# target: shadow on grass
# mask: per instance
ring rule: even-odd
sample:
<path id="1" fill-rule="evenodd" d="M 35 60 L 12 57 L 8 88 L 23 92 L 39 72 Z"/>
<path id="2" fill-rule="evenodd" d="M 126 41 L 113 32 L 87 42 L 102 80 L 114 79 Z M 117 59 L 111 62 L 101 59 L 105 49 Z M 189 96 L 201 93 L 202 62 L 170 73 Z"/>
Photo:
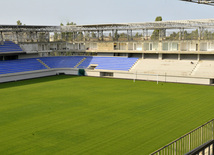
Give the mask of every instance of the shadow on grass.
<path id="1" fill-rule="evenodd" d="M 0 89 L 8 88 L 13 87 L 15 87 L 27 85 L 39 83 L 42 83 L 51 81 L 55 81 L 65 79 L 73 78 L 77 78 L 80 76 L 66 75 L 56 75 L 54 76 L 50 76 L 38 78 L 30 79 L 23 80 L 10 82 L 5 83 L 1 83 L 0 85 Z"/>

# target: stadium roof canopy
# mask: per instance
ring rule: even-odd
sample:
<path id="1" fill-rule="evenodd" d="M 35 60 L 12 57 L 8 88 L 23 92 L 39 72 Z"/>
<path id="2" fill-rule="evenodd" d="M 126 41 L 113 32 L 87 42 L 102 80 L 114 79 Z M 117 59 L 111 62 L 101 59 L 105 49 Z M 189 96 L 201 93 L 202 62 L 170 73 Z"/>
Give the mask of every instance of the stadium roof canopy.
<path id="1" fill-rule="evenodd" d="M 77 32 L 84 31 L 108 31 L 117 30 L 121 31 L 128 30 L 144 30 L 165 29 L 191 29 L 206 28 L 210 28 L 214 29 L 214 19 L 198 19 L 194 20 L 184 20 L 164 21 L 147 22 L 139 23 L 133 23 L 103 24 L 83 25 L 78 25 L 58 26 L 48 26 L 28 25 L 20 25 L 22 26 L 14 25 L 0 25 L 0 32 L 66 32 L 79 31 Z"/>
<path id="2" fill-rule="evenodd" d="M 180 0 L 183 1 L 195 3 L 202 4 L 210 5 L 214 6 L 214 0 Z"/>
<path id="3" fill-rule="evenodd" d="M 58 26 L 48 26 L 32 25 L 0 25 L 0 32 L 53 32 L 58 30 L 59 31 L 60 31 L 60 27 Z"/>
<path id="4" fill-rule="evenodd" d="M 87 25 L 76 25 L 62 26 L 61 29 L 63 32 L 70 31 L 102 31 L 121 30 L 141 30 L 145 29 L 149 30 L 158 29 L 185 29 L 204 28 L 214 28 L 214 19 L 199 19 L 197 20 L 184 20 L 166 21 L 159 21 L 151 22 L 137 23 L 133 23 L 115 24 L 105 24 Z"/>

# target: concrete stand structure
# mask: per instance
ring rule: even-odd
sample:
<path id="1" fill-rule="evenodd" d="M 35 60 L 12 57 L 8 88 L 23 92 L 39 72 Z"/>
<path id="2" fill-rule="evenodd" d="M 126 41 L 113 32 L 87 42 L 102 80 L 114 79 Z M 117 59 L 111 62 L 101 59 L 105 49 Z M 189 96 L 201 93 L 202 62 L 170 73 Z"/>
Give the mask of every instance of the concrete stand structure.
<path id="1" fill-rule="evenodd" d="M 205 84 L 214 84 L 214 19 L 202 19 L 200 20 L 189 20 L 167 21 L 154 22 L 136 23 L 112 24 L 80 25 L 56 26 L 35 26 L 0 25 L 0 60 L 22 59 L 39 57 L 60 56 L 77 56 L 75 55 L 88 56 L 115 57 L 135 57 L 139 59 L 128 71 L 121 73 L 116 70 L 99 70 L 94 67 L 93 70 L 89 70 L 90 66 L 85 66 L 87 76 L 101 76 L 119 78 L 133 79 L 137 75 L 136 79 L 143 80 L 157 80 L 157 75 L 159 80 L 159 81 L 188 83 Z M 11 41 L 17 44 L 21 47 L 22 51 L 1 52 L 1 45 L 3 46 L 6 41 Z M 79 62 L 79 65 L 84 62 Z"/>

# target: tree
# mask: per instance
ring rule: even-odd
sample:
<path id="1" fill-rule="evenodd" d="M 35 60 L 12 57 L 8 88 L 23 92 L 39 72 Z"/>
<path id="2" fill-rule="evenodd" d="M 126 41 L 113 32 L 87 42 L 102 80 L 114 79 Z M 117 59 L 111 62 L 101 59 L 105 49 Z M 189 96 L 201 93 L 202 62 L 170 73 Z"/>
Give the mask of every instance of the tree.
<path id="1" fill-rule="evenodd" d="M 76 25 L 76 23 L 72 22 L 69 23 L 68 21 L 66 25 Z"/>
<path id="2" fill-rule="evenodd" d="M 139 37 L 139 33 L 137 32 L 135 35 L 136 39 L 137 38 Z"/>
<path id="3" fill-rule="evenodd" d="M 179 40 L 179 32 L 175 33 L 177 32 L 172 32 L 174 33 L 170 34 L 169 38 L 168 36 L 167 39 L 172 40 Z"/>
<path id="4" fill-rule="evenodd" d="M 78 32 L 77 34 L 77 38 L 78 40 L 82 40 L 83 38 L 83 33 L 82 32 Z"/>
<path id="5" fill-rule="evenodd" d="M 162 17 L 161 16 L 157 16 L 155 20 L 156 21 L 162 21 Z"/>
<path id="6" fill-rule="evenodd" d="M 22 25 L 21 21 L 19 19 L 17 22 L 17 25 Z"/>
<path id="7" fill-rule="evenodd" d="M 96 38 L 96 34 L 93 32 L 91 33 L 92 37 L 92 38 Z"/>
<path id="8" fill-rule="evenodd" d="M 73 32 L 67 32 L 66 34 L 66 38 L 69 42 L 70 41 L 73 39 Z M 68 21 L 66 25 L 68 26 L 71 25 L 76 25 L 76 23 L 72 22 L 69 23 Z"/>
<path id="9" fill-rule="evenodd" d="M 111 32 L 110 34 L 109 32 L 109 38 L 113 37 L 112 36 Z"/>
<path id="10" fill-rule="evenodd" d="M 61 32 L 61 40 L 60 37 L 60 33 L 55 32 L 54 35 L 54 41 L 61 41 L 59 40 L 67 41 L 71 41 L 73 37 L 73 32 Z M 71 25 L 76 25 L 76 23 L 72 22 L 67 22 L 66 26 Z M 60 23 L 60 26 L 64 26 L 64 24 L 62 23 Z"/>
<path id="11" fill-rule="evenodd" d="M 126 36 L 128 35 L 124 33 L 120 33 L 119 36 L 119 37 L 124 38 L 128 37 Z"/>
<path id="12" fill-rule="evenodd" d="M 159 29 L 155 29 L 152 34 L 151 39 L 154 40 L 158 40 L 159 38 L 159 34 L 160 30 Z M 161 16 L 157 16 L 155 20 L 156 21 L 162 21 L 162 17 Z"/>
<path id="13" fill-rule="evenodd" d="M 58 41 L 59 40 L 58 37 L 59 39 L 59 34 L 56 32 L 54 32 L 54 37 L 53 35 L 54 41 Z"/>

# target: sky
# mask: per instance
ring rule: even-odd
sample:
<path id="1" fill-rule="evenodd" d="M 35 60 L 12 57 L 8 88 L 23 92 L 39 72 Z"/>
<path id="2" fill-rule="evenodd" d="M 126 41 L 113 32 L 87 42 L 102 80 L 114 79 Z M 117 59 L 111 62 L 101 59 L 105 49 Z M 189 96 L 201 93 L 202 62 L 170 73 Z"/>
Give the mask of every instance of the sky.
<path id="1" fill-rule="evenodd" d="M 154 21 L 157 16 L 162 16 L 164 21 L 171 20 L 203 19 L 214 18 L 213 12 L 214 10 L 214 6 L 202 5 L 176 0 L 0 0 L 1 9 L 0 10 L 0 25 L 15 25 L 17 20 L 21 20 L 22 23 L 28 25 L 58 25 L 61 23 L 74 22 L 79 25 L 88 24 L 101 24 L 118 23 L 149 22 Z"/>

